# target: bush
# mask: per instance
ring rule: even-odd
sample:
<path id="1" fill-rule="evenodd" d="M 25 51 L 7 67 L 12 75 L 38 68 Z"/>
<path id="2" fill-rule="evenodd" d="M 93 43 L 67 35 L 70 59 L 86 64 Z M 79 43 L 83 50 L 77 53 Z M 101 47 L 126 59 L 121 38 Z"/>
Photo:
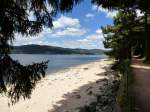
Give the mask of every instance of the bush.
<path id="1" fill-rule="evenodd" d="M 132 75 L 133 77 L 130 66 L 131 65 L 131 61 L 128 59 L 125 60 L 116 65 L 115 66 L 117 71 L 120 72 L 121 76 L 121 79 L 120 86 L 117 99 L 118 103 L 121 108 L 122 112 L 131 112 L 132 108 L 131 110 L 133 104 L 132 102 L 132 98 L 130 92 L 130 90 L 133 78 Z"/>

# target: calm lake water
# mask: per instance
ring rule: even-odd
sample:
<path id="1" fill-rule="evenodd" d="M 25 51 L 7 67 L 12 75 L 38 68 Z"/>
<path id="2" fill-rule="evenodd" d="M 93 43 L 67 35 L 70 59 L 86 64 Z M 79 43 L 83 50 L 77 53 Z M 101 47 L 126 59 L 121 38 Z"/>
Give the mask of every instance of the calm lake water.
<path id="1" fill-rule="evenodd" d="M 47 73 L 57 72 L 58 71 L 66 68 L 75 66 L 88 63 L 96 61 L 100 59 L 103 59 L 107 57 L 104 55 L 40 55 L 34 54 L 36 55 L 32 54 L 13 54 L 11 55 L 13 59 L 18 60 L 23 64 L 25 65 L 28 64 L 32 64 L 34 62 L 40 62 L 49 60 L 48 66 Z"/>

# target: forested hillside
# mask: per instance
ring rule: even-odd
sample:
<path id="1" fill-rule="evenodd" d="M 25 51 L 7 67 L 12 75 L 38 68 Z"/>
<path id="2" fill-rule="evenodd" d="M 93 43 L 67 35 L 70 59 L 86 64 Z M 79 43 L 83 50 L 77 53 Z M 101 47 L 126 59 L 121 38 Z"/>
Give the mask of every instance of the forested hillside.
<path id="1" fill-rule="evenodd" d="M 94 49 L 88 50 L 90 49 L 77 49 L 65 48 L 52 46 L 42 45 L 24 45 L 22 46 L 15 46 L 12 52 L 12 53 L 19 54 L 89 54 L 93 55 L 104 54 L 104 50 L 98 49 Z"/>

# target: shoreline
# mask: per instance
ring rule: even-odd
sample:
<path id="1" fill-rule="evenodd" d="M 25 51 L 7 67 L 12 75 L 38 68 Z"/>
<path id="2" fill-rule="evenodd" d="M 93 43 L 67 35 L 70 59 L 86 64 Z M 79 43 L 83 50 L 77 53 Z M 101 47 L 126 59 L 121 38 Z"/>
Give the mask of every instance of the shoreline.
<path id="1" fill-rule="evenodd" d="M 45 71 L 47 72 L 46 75 L 47 76 L 52 75 L 56 75 L 57 73 L 61 73 L 62 72 L 63 73 L 69 71 L 71 69 L 75 69 L 79 67 L 80 68 L 82 66 L 91 64 L 99 61 L 104 61 L 108 59 L 98 59 L 93 61 L 80 64 L 74 65 L 64 68 L 52 71 L 51 72 Z"/>
<path id="2" fill-rule="evenodd" d="M 55 73 L 51 73 L 41 80 L 37 85 L 31 96 L 31 99 L 24 100 L 20 100 L 18 103 L 13 106 L 8 107 L 8 99 L 5 97 L 0 97 L 1 102 L 0 103 L 0 111 L 5 112 L 76 112 L 78 108 L 88 105 L 96 100 L 96 95 L 100 94 L 101 92 L 100 88 L 104 86 L 103 84 L 104 84 L 103 80 L 108 78 L 108 77 L 104 75 L 105 70 L 105 66 L 107 69 L 113 61 L 108 61 L 108 59 L 103 59 L 95 62 L 91 62 L 87 64 L 77 65 L 79 66 L 70 67 L 64 70 L 61 70 Z"/>

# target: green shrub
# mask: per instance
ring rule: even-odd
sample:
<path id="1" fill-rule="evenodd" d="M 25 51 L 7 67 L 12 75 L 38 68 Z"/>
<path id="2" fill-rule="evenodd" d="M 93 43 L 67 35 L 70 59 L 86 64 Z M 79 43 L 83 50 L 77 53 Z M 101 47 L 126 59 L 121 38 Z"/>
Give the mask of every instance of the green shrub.
<path id="1" fill-rule="evenodd" d="M 133 78 L 132 75 L 133 77 L 130 66 L 131 65 L 131 61 L 128 59 L 127 59 L 121 62 L 117 63 L 117 65 L 115 65 L 117 71 L 120 72 L 121 76 L 120 88 L 119 89 L 117 100 L 118 103 L 121 108 L 122 112 L 131 112 L 132 108 L 131 110 L 133 103 L 131 102 L 133 102 L 131 97 L 130 90 Z"/>

